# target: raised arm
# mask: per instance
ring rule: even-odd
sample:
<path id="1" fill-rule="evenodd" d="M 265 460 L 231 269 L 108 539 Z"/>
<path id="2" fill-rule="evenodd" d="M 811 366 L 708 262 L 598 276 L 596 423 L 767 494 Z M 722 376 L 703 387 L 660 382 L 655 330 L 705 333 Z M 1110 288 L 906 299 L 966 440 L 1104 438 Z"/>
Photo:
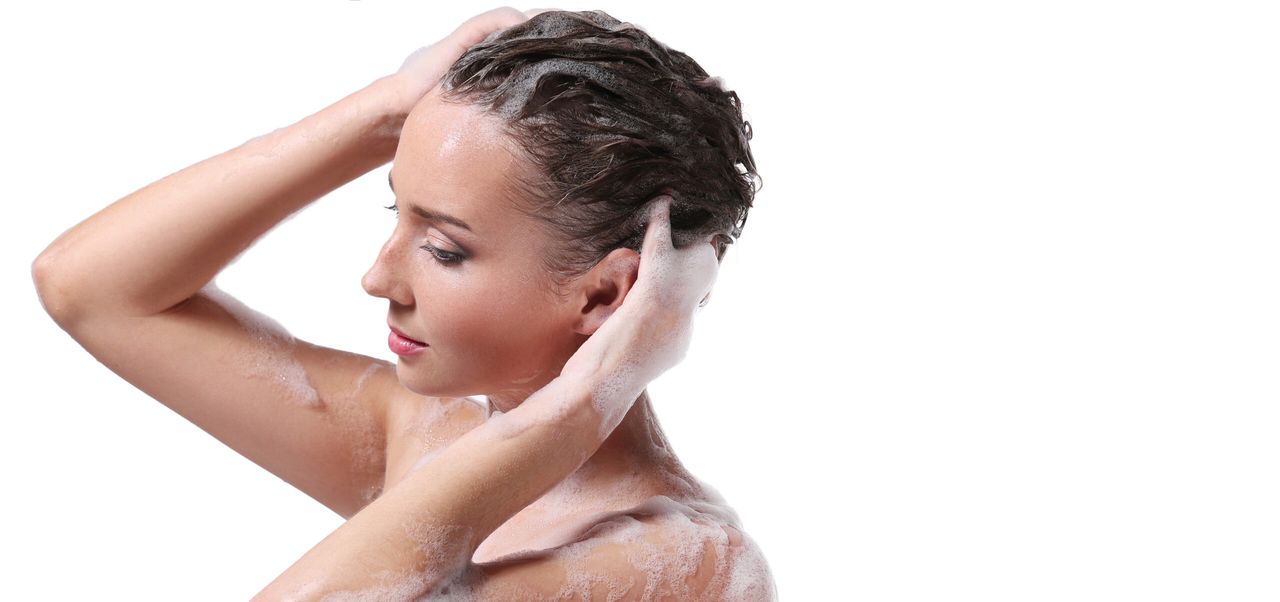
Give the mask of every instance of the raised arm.
<path id="1" fill-rule="evenodd" d="M 284 329 L 211 285 L 211 279 L 266 231 L 320 197 L 393 158 L 404 121 L 425 87 L 456 58 L 463 39 L 477 36 L 488 22 L 470 22 L 446 40 L 447 53 L 421 53 L 396 73 L 380 79 L 312 115 L 154 182 L 99 211 L 58 237 L 33 263 L 33 276 L 41 301 L 56 322 L 106 367 L 230 447 L 348 519 L 377 496 L 385 483 L 387 407 L 394 402 L 437 403 L 441 400 L 399 398 L 416 395 L 400 386 L 390 362 L 297 340 Z M 512 8 L 503 12 L 508 23 L 525 17 Z"/>
<path id="2" fill-rule="evenodd" d="M 108 313 L 126 316 L 152 316 L 189 299 L 254 241 L 285 218 L 333 190 L 392 159 L 408 108 L 392 104 L 394 81 L 383 78 L 299 122 L 248 141 L 224 153 L 199 162 L 155 182 L 110 205 L 63 233 L 34 261 L 32 273 L 47 311 L 65 328 L 70 328 L 90 314 Z"/>
<path id="3" fill-rule="evenodd" d="M 281 327 L 209 284 L 227 263 L 282 219 L 343 184 L 392 158 L 407 109 L 397 106 L 394 81 L 383 78 L 306 118 L 163 178 L 106 207 L 62 234 L 33 262 L 33 275 L 40 299 L 53 320 L 106 367 L 225 444 L 346 518 L 355 513 L 380 493 L 385 477 L 385 426 L 388 398 L 405 393 L 396 381 L 394 366 L 386 361 L 316 345 L 293 338 Z"/>
<path id="4" fill-rule="evenodd" d="M 506 6 L 474 16 L 437 43 L 414 52 L 398 70 L 297 123 L 250 140 L 236 148 L 178 171 L 116 202 L 65 232 L 36 259 L 31 270 L 47 312 L 65 326 L 88 312 L 106 311 L 135 316 L 154 315 L 190 298 L 251 243 L 288 216 L 335 189 L 393 159 L 405 119 L 418 100 L 433 88 L 446 70 L 465 50 L 496 30 L 522 22 L 539 10 L 523 12 Z"/>

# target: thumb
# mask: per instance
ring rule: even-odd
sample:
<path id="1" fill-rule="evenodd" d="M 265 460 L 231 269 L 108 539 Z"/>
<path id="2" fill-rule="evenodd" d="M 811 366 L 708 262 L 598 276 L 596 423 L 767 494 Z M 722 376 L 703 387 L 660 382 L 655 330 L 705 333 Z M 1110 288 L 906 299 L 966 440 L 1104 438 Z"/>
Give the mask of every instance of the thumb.
<path id="1" fill-rule="evenodd" d="M 671 238 L 669 216 L 669 211 L 672 200 L 669 195 L 662 195 L 650 201 L 646 230 L 641 252 L 642 255 L 656 255 L 673 248 Z"/>

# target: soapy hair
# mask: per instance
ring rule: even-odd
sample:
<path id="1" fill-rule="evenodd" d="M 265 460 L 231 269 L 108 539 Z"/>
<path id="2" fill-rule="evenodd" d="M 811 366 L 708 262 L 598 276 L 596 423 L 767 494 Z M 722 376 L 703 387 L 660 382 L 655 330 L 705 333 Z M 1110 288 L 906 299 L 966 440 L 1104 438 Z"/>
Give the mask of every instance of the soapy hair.
<path id="1" fill-rule="evenodd" d="M 752 136 L 750 123 L 743 120 L 739 97 L 685 54 L 671 49 L 631 23 L 623 23 L 602 11 L 545 11 L 516 26 L 498 31 L 464 53 L 441 78 L 440 97 L 445 102 L 471 104 L 500 119 L 514 151 L 530 169 L 508 177 L 514 206 L 548 229 L 556 243 L 542 260 L 558 290 L 567 280 L 582 275 L 615 248 L 642 249 L 647 201 L 664 193 L 672 196 L 670 215 L 673 245 L 678 248 L 715 236 L 718 257 L 740 236 L 756 193 L 762 186 L 748 143 Z"/>

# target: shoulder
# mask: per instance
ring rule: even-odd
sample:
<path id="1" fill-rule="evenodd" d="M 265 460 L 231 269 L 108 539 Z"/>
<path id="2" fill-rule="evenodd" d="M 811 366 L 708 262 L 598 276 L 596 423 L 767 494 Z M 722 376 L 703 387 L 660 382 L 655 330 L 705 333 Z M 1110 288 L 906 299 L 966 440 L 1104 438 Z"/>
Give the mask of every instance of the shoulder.
<path id="1" fill-rule="evenodd" d="M 448 427 L 456 427 L 464 432 L 487 421 L 487 410 L 472 398 L 442 397 L 434 397 L 419 395 L 399 385 L 394 395 L 388 399 L 387 421 L 388 431 L 398 434 L 408 434 L 428 438 L 434 433 L 438 440 L 443 433 L 435 432 L 444 427 L 446 431 L 456 430 Z"/>
<path id="2" fill-rule="evenodd" d="M 699 600 L 776 601 L 776 589 L 763 555 L 755 542 L 736 526 L 662 496 L 656 496 L 638 507 L 602 518 L 577 541 L 557 548 L 508 557 L 496 562 L 472 565 L 465 576 L 452 585 L 454 595 L 486 600 L 566 599 L 651 600 Z"/>
<path id="3" fill-rule="evenodd" d="M 487 418 L 487 410 L 471 398 L 446 398 L 421 396 L 400 386 L 388 397 L 386 417 L 384 424 L 386 435 L 386 465 L 384 489 L 389 489 L 400 482 L 422 461 L 429 458 L 468 431 L 484 423 Z"/>

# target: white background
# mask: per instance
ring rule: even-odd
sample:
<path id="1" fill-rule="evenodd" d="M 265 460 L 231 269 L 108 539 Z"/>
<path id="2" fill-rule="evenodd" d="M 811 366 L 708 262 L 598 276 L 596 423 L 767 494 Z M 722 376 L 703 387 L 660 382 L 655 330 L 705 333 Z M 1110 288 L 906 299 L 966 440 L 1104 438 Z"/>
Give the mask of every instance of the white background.
<path id="1" fill-rule="evenodd" d="M 892 2 L 845 7 L 647 2 L 559 6 L 603 9 L 687 53 L 741 95 L 763 184 L 741 240 L 730 249 L 686 361 L 651 386 L 661 421 L 687 466 L 726 497 L 768 557 L 782 600 L 1275 600 L 1280 594 L 1279 320 L 1280 22 L 1264 2 Z M 95 211 L 163 176 L 307 116 L 398 67 L 404 57 L 494 4 L 337 1 L 262 4 L 242 1 L 202 4 L 17 4 L 2 19 L 5 204 L 2 233 L 4 297 L 3 542 L 3 599 L 246 600 L 342 523 L 339 517 L 205 433 L 98 364 L 43 312 L 30 279 L 30 262 L 56 236 Z M 306 340 L 387 359 L 384 300 L 366 296 L 358 282 L 393 225 L 385 179 L 389 164 L 321 199 L 268 234 L 217 278 L 221 287 Z"/>

